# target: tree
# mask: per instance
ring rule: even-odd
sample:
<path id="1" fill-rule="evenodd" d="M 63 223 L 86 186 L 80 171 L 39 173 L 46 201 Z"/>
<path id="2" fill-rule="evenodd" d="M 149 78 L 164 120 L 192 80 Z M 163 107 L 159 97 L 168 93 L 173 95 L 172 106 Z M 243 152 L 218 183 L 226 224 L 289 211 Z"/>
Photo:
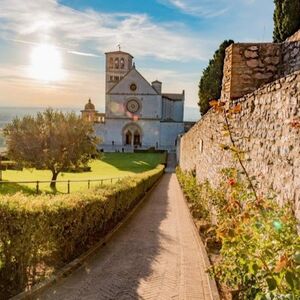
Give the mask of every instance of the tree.
<path id="1" fill-rule="evenodd" d="M 273 36 L 274 42 L 282 42 L 297 31 L 300 27 L 300 0 L 274 0 L 275 5 L 275 9 L 273 17 L 274 21 L 274 29 Z"/>
<path id="2" fill-rule="evenodd" d="M 16 118 L 4 128 L 4 134 L 6 138 L 7 150 L 8 156 L 13 160 L 25 167 L 33 167 L 41 169 L 49 169 L 52 173 L 52 179 L 50 187 L 55 190 L 56 188 L 56 180 L 59 173 L 66 168 L 75 167 L 86 164 L 96 152 L 96 146 L 99 141 L 94 134 L 92 124 L 83 120 L 74 113 L 65 113 L 48 109 L 39 113 L 35 116 L 26 116 L 21 119 Z"/>
<path id="3" fill-rule="evenodd" d="M 213 99 L 219 99 L 221 95 L 222 84 L 223 72 L 225 53 L 226 48 L 235 42 L 232 40 L 225 40 L 220 46 L 218 50 L 214 54 L 213 58 L 209 62 L 208 66 L 203 72 L 203 74 L 200 80 L 199 87 L 199 99 L 198 106 L 199 104 L 201 114 L 204 115 L 210 108 L 209 101 Z"/>

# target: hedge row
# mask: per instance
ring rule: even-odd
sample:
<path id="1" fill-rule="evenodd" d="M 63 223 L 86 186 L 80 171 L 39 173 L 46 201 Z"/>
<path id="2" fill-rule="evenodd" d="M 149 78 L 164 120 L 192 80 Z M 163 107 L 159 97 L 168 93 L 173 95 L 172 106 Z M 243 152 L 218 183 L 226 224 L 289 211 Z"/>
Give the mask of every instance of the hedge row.
<path id="1" fill-rule="evenodd" d="M 141 174 L 134 177 L 124 179 L 112 186 L 99 186 L 87 191 L 75 193 L 68 195 L 48 195 L 30 196 L 19 193 L 12 196 L 0 196 L 0 299 L 5 299 L 26 289 L 47 276 L 60 267 L 84 252 L 90 246 L 97 241 L 118 223 L 153 185 L 161 176 L 163 172 L 163 166 L 159 165 L 156 169 Z"/>

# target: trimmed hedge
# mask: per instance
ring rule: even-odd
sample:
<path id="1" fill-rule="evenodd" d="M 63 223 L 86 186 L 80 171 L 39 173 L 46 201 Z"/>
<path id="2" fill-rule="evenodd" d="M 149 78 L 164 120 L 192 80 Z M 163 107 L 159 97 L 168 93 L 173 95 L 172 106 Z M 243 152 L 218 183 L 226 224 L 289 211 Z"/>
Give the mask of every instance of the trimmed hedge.
<path id="1" fill-rule="evenodd" d="M 28 288 L 49 275 L 59 268 L 84 252 L 117 224 L 137 203 L 148 189 L 161 177 L 164 167 L 160 165 L 155 169 L 130 178 L 125 178 L 114 185 L 105 186 L 98 186 L 93 189 L 68 195 L 48 195 L 30 196 L 19 193 L 12 196 L 0 196 L 0 299 L 6 299 Z"/>

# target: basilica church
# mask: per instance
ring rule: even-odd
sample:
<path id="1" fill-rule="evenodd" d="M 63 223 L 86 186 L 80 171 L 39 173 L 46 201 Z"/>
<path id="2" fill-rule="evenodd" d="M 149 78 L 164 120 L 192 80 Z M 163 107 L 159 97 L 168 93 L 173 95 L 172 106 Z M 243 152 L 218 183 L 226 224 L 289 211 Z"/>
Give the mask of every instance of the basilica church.
<path id="1" fill-rule="evenodd" d="M 82 113 L 82 117 L 94 123 L 96 133 L 101 139 L 100 149 L 107 152 L 124 151 L 132 151 L 135 149 L 144 149 L 153 148 L 171 151 L 175 150 L 178 136 L 184 132 L 184 125 L 183 118 L 185 93 L 162 93 L 162 83 L 156 79 L 150 84 L 141 74 L 136 68 L 132 55 L 121 50 L 106 53 L 106 58 L 105 113 L 98 113 L 90 99 Z"/>

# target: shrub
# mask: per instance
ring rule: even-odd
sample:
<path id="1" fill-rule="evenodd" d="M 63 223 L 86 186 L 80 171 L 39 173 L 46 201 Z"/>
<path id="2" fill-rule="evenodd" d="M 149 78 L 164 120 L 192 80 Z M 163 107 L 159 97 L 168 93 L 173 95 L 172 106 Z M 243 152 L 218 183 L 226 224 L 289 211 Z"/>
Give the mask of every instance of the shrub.
<path id="1" fill-rule="evenodd" d="M 131 178 L 126 178 L 111 186 L 98 186 L 83 193 L 78 192 L 70 195 L 48 195 L 30 196 L 19 193 L 12 196 L 0 196 L 0 298 L 5 299 L 21 291 L 47 276 L 55 270 L 84 252 L 87 248 L 115 226 L 139 200 L 150 187 L 160 178 L 164 167 L 160 165 L 155 169 Z"/>
<path id="2" fill-rule="evenodd" d="M 297 223 L 290 206 L 280 207 L 275 200 L 261 197 L 256 198 L 253 191 L 249 190 L 249 185 L 242 181 L 239 173 L 234 169 L 226 169 L 222 171 L 223 179 L 219 186 L 211 196 L 212 201 L 217 210 L 218 221 L 217 230 L 217 236 L 222 240 L 221 261 L 213 267 L 213 273 L 220 282 L 224 283 L 235 292 L 238 299 L 299 299 L 300 295 L 300 241 L 297 231 Z"/>
<path id="3" fill-rule="evenodd" d="M 209 215 L 209 207 L 207 195 L 208 183 L 201 184 L 201 185 L 197 183 L 197 180 L 195 176 L 191 171 L 186 173 L 182 171 L 178 166 L 176 172 L 178 180 L 183 190 L 185 196 L 190 205 L 190 207 L 193 217 L 198 218 L 208 219 Z"/>
<path id="4" fill-rule="evenodd" d="M 236 299 L 265 299 L 300 299 L 300 240 L 297 230 L 297 223 L 292 211 L 288 206 L 280 207 L 275 200 L 261 197 L 256 198 L 248 184 L 241 180 L 241 174 L 235 169 L 222 169 L 222 180 L 216 188 L 211 187 L 209 183 L 197 185 L 190 174 L 183 172 L 177 169 L 177 176 L 183 187 L 187 198 L 198 199 L 206 198 L 204 207 L 214 207 L 217 217 L 216 236 L 222 243 L 220 258 L 210 270 L 219 283 L 225 284 L 233 293 Z M 197 194 L 205 192 L 202 196 Z"/>
<path id="5" fill-rule="evenodd" d="M 23 167 L 15 162 L 11 161 L 2 161 L 0 165 L 0 169 L 3 170 L 23 170 Z"/>
<path id="6" fill-rule="evenodd" d="M 77 167 L 72 167 L 63 169 L 62 172 L 67 173 L 76 173 L 91 172 L 91 167 L 89 166 L 79 166 Z"/>

